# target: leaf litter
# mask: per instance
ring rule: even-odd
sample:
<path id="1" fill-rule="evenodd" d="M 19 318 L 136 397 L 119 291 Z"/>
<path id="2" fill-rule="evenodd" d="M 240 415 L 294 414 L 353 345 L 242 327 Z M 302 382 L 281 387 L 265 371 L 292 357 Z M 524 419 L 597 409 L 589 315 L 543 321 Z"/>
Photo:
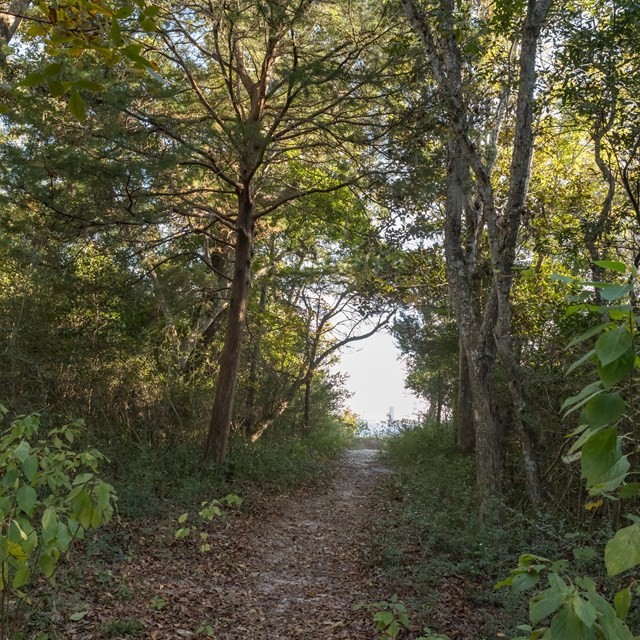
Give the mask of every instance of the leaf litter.
<path id="1" fill-rule="evenodd" d="M 64 601 L 75 610 L 57 614 L 59 635 L 68 640 L 81 640 L 137 636 L 152 639 L 198 638 L 267 640 L 372 640 L 373 628 L 370 612 L 352 609 L 357 604 L 385 598 L 380 575 L 367 558 L 379 503 L 376 499 L 380 476 L 389 470 L 379 463 L 376 450 L 348 451 L 336 465 L 334 481 L 324 488 L 252 495 L 240 510 L 212 523 L 207 529 L 211 552 L 201 553 L 197 536 L 187 540 L 175 540 L 171 526 L 144 527 L 130 522 L 123 523 L 118 533 L 129 547 L 127 555 L 87 567 L 86 559 L 75 567 L 83 572 L 75 589 L 69 589 Z M 69 617 L 79 610 L 88 612 L 76 621 Z"/>

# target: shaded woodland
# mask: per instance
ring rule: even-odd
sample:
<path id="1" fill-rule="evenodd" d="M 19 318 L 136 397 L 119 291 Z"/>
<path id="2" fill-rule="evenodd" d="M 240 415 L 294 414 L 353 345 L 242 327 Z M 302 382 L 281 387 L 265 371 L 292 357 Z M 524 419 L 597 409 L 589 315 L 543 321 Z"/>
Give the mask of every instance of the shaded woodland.
<path id="1" fill-rule="evenodd" d="M 529 614 L 514 607 L 498 627 L 475 634 L 516 633 L 512 621 L 521 614 L 521 638 L 633 638 L 640 528 L 637 517 L 637 354 L 640 224 L 640 7 L 632 0 L 575 2 L 556 0 L 337 2 L 329 0 L 229 0 L 182 3 L 71 0 L 65 3 L 17 1 L 0 3 L 0 402 L 7 429 L 0 451 L 1 638 L 18 638 L 9 613 L 37 574 L 49 579 L 74 540 L 111 520 L 116 492 L 123 518 L 156 518 L 167 505 L 171 513 L 192 508 L 205 493 L 251 494 L 257 487 L 306 485 L 329 473 L 330 461 L 358 433 L 359 419 L 345 408 L 345 380 L 334 371 L 342 350 L 380 331 L 391 331 L 408 367 L 407 385 L 428 407 L 412 429 L 396 425 L 386 446 L 399 480 L 382 491 L 407 507 L 387 513 L 402 540 L 383 527 L 372 546 L 383 564 L 394 546 L 405 551 L 389 562 L 405 576 L 445 548 L 435 525 L 414 515 L 450 505 L 441 527 L 459 527 L 460 540 L 484 530 L 503 566 L 489 554 L 480 557 L 514 593 L 532 588 Z M 420 637 L 394 601 L 384 601 L 380 637 Z M 198 517 L 211 522 L 236 503 L 231 499 L 201 508 Z M 407 594 L 419 612 L 426 598 L 415 574 Z M 455 555 L 441 579 L 467 574 Z M 577 547 L 548 549 L 547 538 L 580 541 Z M 443 633 L 469 638 L 469 627 L 451 628 L 443 613 Z M 551 534 L 528 539 L 531 524 Z M 482 571 L 477 567 L 465 579 L 468 587 Z M 449 473 L 452 496 L 439 484 Z M 500 531 L 513 541 L 500 548 Z"/>

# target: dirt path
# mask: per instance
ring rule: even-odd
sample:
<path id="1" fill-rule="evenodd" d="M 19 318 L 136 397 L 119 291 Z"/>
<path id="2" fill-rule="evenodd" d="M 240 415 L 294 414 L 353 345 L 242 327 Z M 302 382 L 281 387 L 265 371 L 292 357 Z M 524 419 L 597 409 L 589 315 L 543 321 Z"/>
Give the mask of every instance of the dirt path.
<path id="1" fill-rule="evenodd" d="M 373 637 L 370 613 L 352 610 L 353 605 L 379 598 L 371 570 L 367 568 L 366 554 L 370 547 L 370 525 L 375 504 L 375 492 L 378 476 L 386 471 L 374 450 L 348 451 L 338 463 L 336 476 L 330 487 L 319 492 L 278 496 L 252 513 L 250 506 L 211 535 L 212 552 L 202 555 L 196 545 L 173 543 L 167 548 L 152 548 L 138 556 L 102 570 L 108 577 L 106 589 L 80 604 L 89 611 L 86 616 L 72 624 L 66 624 L 62 637 L 72 639 L 125 637 L 126 624 L 139 627 L 138 637 L 165 639 L 188 637 L 211 637 L 220 640 L 290 640 L 369 639 Z M 98 575 L 85 576 L 88 581 L 100 580 Z"/>

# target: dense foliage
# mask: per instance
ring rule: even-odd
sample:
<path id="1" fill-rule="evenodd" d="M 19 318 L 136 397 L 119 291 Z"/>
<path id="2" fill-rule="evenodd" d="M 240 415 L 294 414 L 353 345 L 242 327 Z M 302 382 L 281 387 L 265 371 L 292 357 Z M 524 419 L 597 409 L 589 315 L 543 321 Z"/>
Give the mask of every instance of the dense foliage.
<path id="1" fill-rule="evenodd" d="M 228 0 L 218 2 L 0 2 L 0 401 L 16 419 L 0 450 L 0 549 L 3 622 L 36 565 L 47 578 L 75 535 L 69 527 L 95 527 L 110 518 L 111 485 L 74 473 L 100 456 L 81 452 L 93 446 L 111 456 L 106 471 L 118 490 L 123 515 L 159 515 L 166 499 L 198 504 L 205 484 L 225 494 L 249 485 L 294 484 L 324 476 L 327 461 L 353 433 L 356 422 L 344 411 L 345 381 L 333 369 L 341 349 L 390 325 L 409 368 L 407 386 L 426 401 L 429 427 L 390 441 L 390 452 L 406 468 L 452 475 L 447 488 L 416 472 L 399 475 L 407 534 L 456 566 L 455 550 L 478 529 L 492 550 L 476 558 L 484 572 L 502 548 L 496 523 L 514 509 L 558 535 L 585 536 L 585 525 L 604 532 L 606 570 L 619 584 L 550 563 L 554 550 L 520 532 L 513 540 L 534 546 L 507 581 L 521 589 L 550 568 L 547 589 L 532 599 L 530 638 L 624 638 L 640 545 L 637 502 L 636 380 L 640 203 L 639 6 L 634 0 L 418 1 L 338 3 L 327 0 Z M 72 424 L 36 438 L 37 412 L 45 408 L 50 424 Z M 457 503 L 428 534 L 421 515 Z M 70 415 L 89 424 L 80 447 Z M 441 533 L 455 529 L 459 537 L 451 549 Z M 612 605 L 600 595 L 605 584 L 616 593 Z M 391 621 L 400 605 L 386 601 Z"/>

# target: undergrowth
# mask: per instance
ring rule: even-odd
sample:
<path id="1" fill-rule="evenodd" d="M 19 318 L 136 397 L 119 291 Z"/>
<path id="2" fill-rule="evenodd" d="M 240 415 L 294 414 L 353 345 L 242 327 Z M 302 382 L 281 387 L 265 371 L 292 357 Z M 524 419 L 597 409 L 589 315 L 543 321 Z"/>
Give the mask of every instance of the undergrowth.
<path id="1" fill-rule="evenodd" d="M 524 551 L 555 559 L 571 556 L 579 536 L 568 532 L 568 526 L 558 518 L 552 520 L 540 513 L 526 515 L 505 505 L 496 510 L 502 516 L 481 526 L 479 521 L 472 460 L 464 458 L 456 451 L 452 429 L 446 426 L 422 425 L 403 429 L 385 440 L 385 452 L 396 471 L 386 485 L 387 516 L 378 524 L 374 548 L 375 556 L 390 580 L 393 590 L 402 594 L 422 623 L 457 638 L 452 629 L 461 628 L 466 610 L 476 638 L 495 638 L 497 634 L 511 634 L 516 626 L 527 621 L 526 604 L 527 598 L 504 589 L 496 590 L 494 585 L 504 578 L 517 563 L 518 557 Z M 590 563 L 590 554 L 583 554 L 585 563 Z"/>
<path id="2" fill-rule="evenodd" d="M 284 433 L 267 434 L 254 443 L 236 436 L 232 438 L 229 457 L 224 465 L 203 465 L 199 446 L 196 442 L 169 449 L 133 444 L 129 442 L 103 449 L 111 462 L 107 472 L 118 496 L 119 515 L 129 518 L 148 518 L 161 517 L 174 507 L 184 509 L 198 504 L 203 500 L 231 493 L 245 494 L 259 489 L 292 488 L 319 483 L 329 478 L 332 472 L 331 462 L 349 443 L 349 435 L 339 422 L 327 422 L 305 437 Z"/>

